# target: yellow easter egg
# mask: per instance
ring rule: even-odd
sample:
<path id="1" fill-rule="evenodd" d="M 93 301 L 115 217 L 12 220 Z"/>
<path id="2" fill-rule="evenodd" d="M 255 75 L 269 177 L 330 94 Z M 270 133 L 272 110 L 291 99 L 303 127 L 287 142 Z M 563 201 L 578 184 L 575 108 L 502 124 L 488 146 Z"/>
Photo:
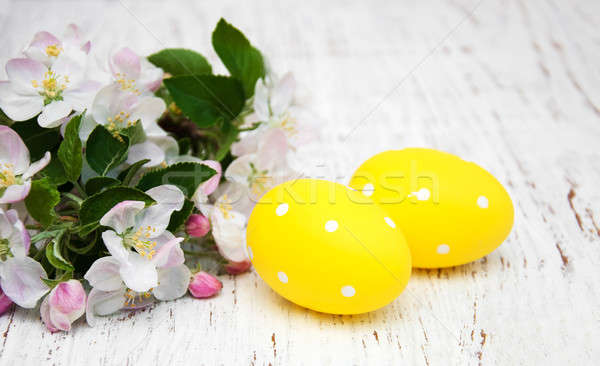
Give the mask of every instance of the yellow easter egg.
<path id="1" fill-rule="evenodd" d="M 360 193 L 337 183 L 314 179 L 300 179 L 278 185 L 263 196 L 252 211 L 247 228 L 247 251 L 255 269 L 262 279 L 276 292 L 285 298 L 301 306 L 325 313 L 344 314 L 356 314 L 372 311 L 382 307 L 394 300 L 406 286 L 411 272 L 410 252 L 401 231 L 396 224 L 381 207 Z"/>
<path id="2" fill-rule="evenodd" d="M 411 250 L 413 267 L 434 268 L 454 266 L 470 262 L 489 254 L 505 240 L 513 226 L 514 210 L 511 199 L 502 185 L 488 172 L 474 163 L 465 161 L 451 154 L 424 148 L 410 148 L 402 150 L 387 151 L 374 156 L 362 164 L 353 175 L 350 186 L 379 204 L 402 230 Z"/>

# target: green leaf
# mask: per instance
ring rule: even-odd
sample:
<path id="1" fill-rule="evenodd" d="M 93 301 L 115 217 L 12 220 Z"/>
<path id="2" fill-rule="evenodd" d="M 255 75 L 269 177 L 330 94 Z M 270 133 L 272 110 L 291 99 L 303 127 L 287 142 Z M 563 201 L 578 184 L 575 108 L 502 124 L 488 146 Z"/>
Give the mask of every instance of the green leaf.
<path id="1" fill-rule="evenodd" d="M 177 105 L 183 113 L 200 127 L 204 128 L 214 125 L 219 118 L 230 121 L 236 118 L 243 108 L 245 101 L 244 93 L 241 84 L 236 80 L 230 77 L 210 75 L 195 75 L 193 76 L 182 76 L 165 79 L 164 83 Z"/>
<path id="2" fill-rule="evenodd" d="M 169 224 L 167 230 L 174 232 L 182 226 L 187 220 L 192 213 L 194 208 L 194 204 L 191 200 L 186 199 L 183 206 L 181 210 L 173 212 L 171 216 Z"/>
<path id="3" fill-rule="evenodd" d="M 56 268 L 59 269 L 73 272 L 74 268 L 70 262 L 64 259 L 60 252 L 61 247 L 60 243 L 60 239 L 55 239 L 55 240 L 47 244 L 45 252 L 47 258 L 51 265 Z"/>
<path id="4" fill-rule="evenodd" d="M 166 72 L 173 76 L 211 74 L 213 69 L 204 56 L 194 51 L 180 48 L 163 49 L 159 52 L 148 56 L 149 61 L 156 66 L 161 68 Z"/>
<path id="5" fill-rule="evenodd" d="M 50 182 L 48 178 L 32 181 L 30 192 L 25 200 L 26 208 L 31 216 L 37 221 L 46 227 L 52 223 L 57 216 L 53 208 L 60 202 L 60 194 L 56 188 L 56 186 Z"/>
<path id="6" fill-rule="evenodd" d="M 79 236 L 84 237 L 85 237 L 99 228 L 99 226 L 100 226 L 98 221 L 94 221 L 85 225 L 83 225 L 79 227 L 77 232 Z"/>
<path id="7" fill-rule="evenodd" d="M 71 119 L 67 125 L 65 131 L 64 138 L 58 150 L 58 157 L 62 163 L 67 179 L 72 182 L 77 182 L 81 173 L 82 165 L 82 144 L 79 135 L 79 128 L 82 116 L 80 115 Z"/>
<path id="8" fill-rule="evenodd" d="M 215 159 L 220 162 L 227 154 L 230 150 L 231 145 L 235 142 L 237 138 L 239 133 L 239 129 L 234 125 L 229 122 L 222 127 L 222 131 L 224 135 L 224 139 L 220 143 L 219 148 L 216 154 Z"/>
<path id="9" fill-rule="evenodd" d="M 253 47 L 244 35 L 237 29 L 223 19 L 220 19 L 212 35 L 212 41 L 213 47 L 225 66 L 226 66 L 232 76 L 238 79 L 242 82 L 246 98 L 250 98 L 254 94 L 254 90 L 257 80 L 265 76 L 265 68 L 263 58 L 260 51 Z"/>
<path id="10" fill-rule="evenodd" d="M 118 178 L 122 181 L 123 185 L 129 185 L 136 174 L 143 165 L 150 161 L 150 159 L 143 159 L 133 164 L 125 170 L 119 174 Z"/>
<path id="11" fill-rule="evenodd" d="M 152 171 L 145 174 L 141 179 L 137 185 L 138 189 L 145 191 L 160 185 L 167 184 L 171 184 L 180 188 L 187 197 L 191 197 L 194 193 L 199 185 L 216 174 L 216 171 L 203 164 L 191 162 L 185 162 L 172 165 L 166 168 Z"/>
<path id="12" fill-rule="evenodd" d="M 64 229 L 58 229 L 60 230 L 43 231 L 31 237 L 31 243 L 36 243 L 40 241 L 45 240 L 56 237 L 63 234 L 64 233 Z"/>
<path id="13" fill-rule="evenodd" d="M 188 137 L 184 137 L 178 140 L 179 153 L 180 155 L 184 155 L 189 153 L 191 149 L 191 139 Z"/>
<path id="14" fill-rule="evenodd" d="M 143 201 L 148 205 L 156 202 L 149 196 L 143 192 L 135 188 L 118 186 L 120 187 L 111 187 L 84 200 L 81 206 L 80 215 L 80 221 L 82 226 L 86 226 L 91 224 L 98 223 L 102 216 L 117 204 L 126 200 Z M 92 225 L 90 225 L 91 230 L 85 229 L 86 234 L 94 230 Z"/>
<path id="15" fill-rule="evenodd" d="M 14 123 L 11 127 L 14 131 L 18 133 L 29 150 L 31 161 L 36 161 L 42 158 L 46 151 L 50 151 L 59 146 L 61 140 L 61 136 L 58 128 L 49 129 L 40 127 L 37 122 L 37 118 L 35 118 L 27 121 Z"/>
<path id="16" fill-rule="evenodd" d="M 132 145 L 142 142 L 146 139 L 146 136 L 142 125 L 140 121 L 137 121 L 134 125 L 127 128 L 121 131 L 121 135 L 127 136 L 129 139 L 129 144 Z"/>
<path id="17" fill-rule="evenodd" d="M 90 250 L 94 248 L 97 242 L 99 235 L 98 237 L 97 231 L 95 236 L 91 239 L 83 241 L 81 240 L 75 240 L 71 239 L 67 244 L 69 250 L 81 255 L 83 255 L 87 254 Z M 82 245 L 75 245 L 75 243 L 78 243 Z"/>
<path id="18" fill-rule="evenodd" d="M 0 109 L 0 124 L 4 125 L 8 125 L 12 124 L 13 121 Z"/>
<path id="19" fill-rule="evenodd" d="M 62 185 L 68 181 L 65 170 L 61 162 L 58 157 L 58 152 L 55 150 L 51 152 L 51 159 L 48 165 L 42 170 L 42 174 L 48 177 L 50 182 L 58 186 Z"/>
<path id="20" fill-rule="evenodd" d="M 61 276 L 57 279 L 49 279 L 41 278 L 44 283 L 50 287 L 53 288 L 55 287 L 62 282 L 65 282 L 73 278 L 73 271 L 67 271 Z"/>
<path id="21" fill-rule="evenodd" d="M 87 140 L 86 149 L 86 159 L 92 169 L 101 175 L 106 175 L 112 169 L 124 161 L 126 157 L 128 148 L 128 137 L 124 136 L 120 138 L 114 136 L 103 126 L 99 124 L 92 132 Z"/>
<path id="22" fill-rule="evenodd" d="M 85 189 L 88 195 L 92 195 L 97 193 L 101 191 L 105 188 L 108 188 L 122 184 L 119 180 L 109 177 L 104 177 L 100 176 L 98 177 L 94 177 L 90 179 L 86 182 Z"/>

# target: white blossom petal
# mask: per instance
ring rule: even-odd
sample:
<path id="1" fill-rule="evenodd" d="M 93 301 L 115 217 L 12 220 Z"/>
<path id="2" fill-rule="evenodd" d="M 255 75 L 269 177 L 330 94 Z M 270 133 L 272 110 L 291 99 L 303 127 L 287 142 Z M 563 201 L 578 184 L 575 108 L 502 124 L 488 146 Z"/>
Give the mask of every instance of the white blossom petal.
<path id="1" fill-rule="evenodd" d="M 126 162 L 129 164 L 133 164 L 138 161 L 146 159 L 150 159 L 150 161 L 143 165 L 146 167 L 155 167 L 159 165 L 165 161 L 165 154 L 163 150 L 154 143 L 150 141 L 147 141 L 133 145 L 129 148 Z"/>
<path id="2" fill-rule="evenodd" d="M 42 112 L 38 117 L 38 122 L 40 126 L 47 128 L 53 128 L 58 126 L 63 123 L 62 119 L 68 116 L 72 110 L 72 108 L 70 104 L 62 100 L 58 100 L 52 102 L 44 107 L 43 107 Z"/>
<path id="3" fill-rule="evenodd" d="M 172 185 L 162 185 L 148 190 L 146 193 L 152 197 L 157 203 L 143 210 L 140 214 L 136 216 L 136 227 L 141 228 L 147 227 L 149 226 L 155 229 L 150 235 L 150 237 L 155 237 L 163 233 L 169 224 L 172 213 L 182 208 L 185 198 L 180 189 Z"/>
<path id="4" fill-rule="evenodd" d="M 101 225 L 113 228 L 117 233 L 121 234 L 127 229 L 133 227 L 135 224 L 135 216 L 145 207 L 145 203 L 141 201 L 131 201 L 123 201 L 119 203 L 112 208 L 101 218 L 100 223 Z"/>
<path id="5" fill-rule="evenodd" d="M 127 264 L 130 258 L 130 251 L 124 247 L 122 242 L 122 238 L 118 236 L 113 230 L 108 230 L 102 233 L 102 237 L 103 241 L 109 252 L 119 263 L 123 264 Z"/>
<path id="6" fill-rule="evenodd" d="M 156 287 L 158 283 L 157 270 L 154 262 L 147 259 L 138 254 L 133 253 L 129 258 L 128 264 L 122 264 L 120 268 L 120 274 L 126 286 L 132 290 L 138 292 L 144 292 L 148 291 L 152 288 Z"/>
<path id="7" fill-rule="evenodd" d="M 6 70 L 13 89 L 17 93 L 23 95 L 37 95 L 38 93 L 32 83 L 34 80 L 41 84 L 48 67 L 38 61 L 24 58 L 10 59 L 6 64 Z"/>
<path id="8" fill-rule="evenodd" d="M 184 265 L 181 265 L 172 267 L 159 269 L 158 273 L 159 285 L 153 289 L 153 293 L 156 298 L 163 301 L 174 300 L 186 294 L 189 284 L 191 276 L 190 270 Z"/>
<path id="9" fill-rule="evenodd" d="M 296 82 L 292 73 L 288 72 L 279 80 L 273 89 L 270 100 L 271 111 L 273 115 L 278 116 L 284 113 L 288 109 L 292 102 L 296 86 Z"/>
<path id="10" fill-rule="evenodd" d="M 166 135 L 167 136 L 148 137 L 148 141 L 153 143 L 163 151 L 164 155 L 164 160 L 169 164 L 174 163 L 179 157 L 179 146 L 177 142 L 173 137 Z M 202 160 L 198 158 L 189 156 L 190 160 L 188 161 L 201 162 Z M 185 156 L 181 158 L 185 158 Z"/>
<path id="11" fill-rule="evenodd" d="M 269 104 L 269 91 L 263 79 L 258 79 L 255 88 L 253 104 L 254 110 L 259 120 L 264 122 L 268 121 L 270 117 Z"/>
<path id="12" fill-rule="evenodd" d="M 248 132 L 238 141 L 232 144 L 231 149 L 231 153 L 235 156 L 239 157 L 245 155 L 254 153 L 258 150 L 258 146 L 261 138 L 267 127 L 266 125 L 262 125 L 255 130 Z"/>
<path id="13" fill-rule="evenodd" d="M 87 56 L 84 51 L 71 49 L 70 52 L 61 52 L 54 62 L 51 68 L 54 73 L 60 76 L 69 78 L 68 89 L 79 86 L 85 79 L 85 69 L 84 67 L 87 63 Z"/>
<path id="14" fill-rule="evenodd" d="M 211 212 L 210 218 L 212 226 L 212 232 L 219 251 L 225 258 L 234 262 L 240 262 L 248 260 L 245 248 L 245 237 L 246 217 L 241 213 L 233 211 L 229 211 L 226 218 L 219 209 L 215 207 Z"/>
<path id="15" fill-rule="evenodd" d="M 160 86 L 162 82 L 164 71 L 160 68 L 156 67 L 145 58 L 141 58 L 141 68 L 142 70 L 138 80 L 137 81 L 138 86 L 144 90 L 148 90 L 153 92 L 157 90 Z"/>
<path id="16" fill-rule="evenodd" d="M 27 255 L 30 245 L 30 236 L 23 223 L 19 218 L 17 210 L 13 209 L 5 211 L 0 209 L 0 238 L 4 238 L 8 240 L 10 244 L 10 250 L 14 257 L 23 257 Z"/>
<path id="17" fill-rule="evenodd" d="M 156 253 L 152 260 L 157 267 L 170 267 L 183 264 L 185 260 L 183 253 L 180 247 L 180 244 L 183 240 L 183 238 L 176 238 L 169 232 L 167 231 L 162 235 L 154 240 L 157 240 Z M 170 237 L 172 238 L 165 242 L 165 239 L 169 238 Z"/>
<path id="18" fill-rule="evenodd" d="M 19 135 L 9 127 L 0 125 L 0 141 L 3 141 L 0 145 L 0 163 L 5 164 L 9 163 L 13 165 L 12 169 L 14 174 L 17 175 L 23 174 L 28 168 L 30 164 L 30 158 L 29 151 Z"/>
<path id="19" fill-rule="evenodd" d="M 31 186 L 31 181 L 27 181 L 20 185 L 12 185 L 7 187 L 4 192 L 0 198 L 0 204 L 14 203 L 19 202 L 25 199 L 29 193 Z"/>
<path id="20" fill-rule="evenodd" d="M 90 267 L 84 276 L 84 277 L 90 284 L 94 288 L 104 291 L 116 291 L 124 286 L 119 273 L 119 262 L 111 256 L 108 256 L 97 259 Z"/>
<path id="21" fill-rule="evenodd" d="M 97 321 L 96 315 L 102 316 L 114 313 L 122 308 L 125 301 L 125 288 L 119 290 L 107 292 L 93 288 L 90 292 L 88 296 L 86 308 L 86 318 L 87 322 L 90 326 L 94 326 Z"/>
<path id="22" fill-rule="evenodd" d="M 25 308 L 34 308 L 37 302 L 50 288 L 40 279 L 47 276 L 40 263 L 29 257 L 10 257 L 2 264 L 0 272 L 0 285 L 5 294 L 14 302 L 18 305 Z"/>
<path id="23" fill-rule="evenodd" d="M 115 52 L 112 56 L 111 59 L 110 67 L 113 74 L 119 74 L 128 80 L 131 79 L 136 79 L 139 77 L 141 70 L 141 64 L 140 57 L 134 51 L 127 47 L 124 47 Z"/>
<path id="24" fill-rule="evenodd" d="M 142 97 L 131 111 L 131 120 L 135 121 L 140 120 L 147 136 L 165 136 L 167 133 L 158 126 L 157 121 L 166 110 L 166 104 L 162 98 L 152 97 Z"/>
<path id="25" fill-rule="evenodd" d="M 0 107 L 8 117 L 15 121 L 24 121 L 32 118 L 39 114 L 44 106 L 43 101 L 43 97 L 38 94 L 24 95 L 18 94 L 13 90 L 11 82 L 7 81 L 0 81 Z"/>
<path id="26" fill-rule="evenodd" d="M 63 97 L 64 101 L 70 105 L 76 111 L 80 112 L 91 106 L 97 91 L 100 88 L 101 84 L 97 82 L 93 81 L 86 81 L 79 84 L 77 87 L 68 89 L 63 92 Z"/>
<path id="27" fill-rule="evenodd" d="M 144 193 L 146 193 L 158 203 L 156 204 L 161 206 L 163 210 L 167 210 L 172 211 L 181 210 L 185 201 L 185 197 L 182 191 L 177 186 L 171 185 L 161 185 L 148 190 Z"/>
<path id="28" fill-rule="evenodd" d="M 51 158 L 51 154 L 47 151 L 41 159 L 31 164 L 25 173 L 23 173 L 22 178 L 23 180 L 27 180 L 46 167 L 49 163 Z"/>
<path id="29" fill-rule="evenodd" d="M 85 143 L 91 133 L 95 128 L 98 124 L 94 119 L 90 112 L 88 111 L 83 115 L 80 126 L 79 131 L 79 136 L 81 140 Z"/>
<path id="30" fill-rule="evenodd" d="M 225 172 L 225 177 L 227 180 L 235 182 L 244 185 L 248 185 L 248 178 L 253 172 L 251 164 L 255 164 L 256 158 L 256 154 L 247 154 L 249 155 L 244 155 L 232 161 Z"/>

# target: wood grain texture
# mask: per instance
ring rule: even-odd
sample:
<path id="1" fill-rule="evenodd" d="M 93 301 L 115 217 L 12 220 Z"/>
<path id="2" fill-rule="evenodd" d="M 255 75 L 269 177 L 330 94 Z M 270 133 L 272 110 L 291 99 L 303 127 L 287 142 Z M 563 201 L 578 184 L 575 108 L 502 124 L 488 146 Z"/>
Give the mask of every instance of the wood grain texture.
<path id="1" fill-rule="evenodd" d="M 78 21 L 95 31 L 99 48 L 128 44 L 144 55 L 167 46 L 194 48 L 206 54 L 217 72 L 225 72 L 210 47 L 210 31 L 222 15 L 245 32 L 278 72 L 294 71 L 321 126 L 321 142 L 300 150 L 306 174 L 347 182 L 355 167 L 378 151 L 420 145 L 450 152 L 482 165 L 508 188 L 516 208 L 515 226 L 507 241 L 488 257 L 471 264 L 444 270 L 415 270 L 406 291 L 392 304 L 376 312 L 359 316 L 331 316 L 302 309 L 277 296 L 254 274 L 222 278 L 225 288 L 219 297 L 204 302 L 188 298 L 158 304 L 146 310 L 109 316 L 94 329 L 79 321 L 70 333 L 53 335 L 44 330 L 37 311 L 16 310 L 0 318 L 0 364 L 113 365 L 201 364 L 205 365 L 372 364 L 476 365 L 591 364 L 600 358 L 600 265 L 600 32 L 600 1 L 521 0 L 376 1 L 360 2 L 305 0 L 296 2 L 264 1 L 244 2 L 150 1 L 93 1 L 0 1 L 1 22 L 0 57 L 3 62 L 21 48 L 37 29 L 60 32 L 67 21 Z"/>

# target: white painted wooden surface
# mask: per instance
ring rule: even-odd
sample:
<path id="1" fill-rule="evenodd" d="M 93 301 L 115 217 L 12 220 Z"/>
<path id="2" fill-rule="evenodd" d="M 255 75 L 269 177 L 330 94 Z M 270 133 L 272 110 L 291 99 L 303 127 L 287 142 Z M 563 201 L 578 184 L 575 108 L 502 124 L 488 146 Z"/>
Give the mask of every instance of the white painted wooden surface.
<path id="1" fill-rule="evenodd" d="M 256 364 L 415 364 L 442 365 L 593 364 L 600 356 L 600 104 L 600 2 L 547 0 L 515 1 L 486 0 L 345 2 L 316 0 L 235 2 L 231 1 L 125 1 L 41 1 L 0 1 L 1 22 L 0 57 L 3 61 L 15 53 L 39 28 L 60 32 L 66 22 L 75 20 L 96 31 L 99 46 L 130 45 L 144 55 L 167 45 L 193 48 L 207 54 L 213 63 L 218 62 L 210 46 L 210 32 L 221 15 L 242 29 L 280 71 L 293 70 L 310 98 L 310 104 L 322 123 L 322 142 L 315 148 L 304 150 L 305 171 L 346 182 L 358 164 L 378 151 L 413 146 L 427 146 L 451 152 L 484 166 L 506 185 L 516 205 L 516 222 L 511 236 L 498 250 L 476 263 L 445 270 L 415 270 L 406 291 L 388 307 L 362 316 L 331 316 L 304 310 L 275 295 L 254 273 L 224 279 L 224 290 L 219 297 L 205 302 L 188 298 L 160 304 L 142 312 L 114 315 L 93 329 L 79 321 L 71 333 L 50 335 L 41 325 L 38 312 L 17 310 L 0 318 L 0 363 L 75 365 Z"/>

